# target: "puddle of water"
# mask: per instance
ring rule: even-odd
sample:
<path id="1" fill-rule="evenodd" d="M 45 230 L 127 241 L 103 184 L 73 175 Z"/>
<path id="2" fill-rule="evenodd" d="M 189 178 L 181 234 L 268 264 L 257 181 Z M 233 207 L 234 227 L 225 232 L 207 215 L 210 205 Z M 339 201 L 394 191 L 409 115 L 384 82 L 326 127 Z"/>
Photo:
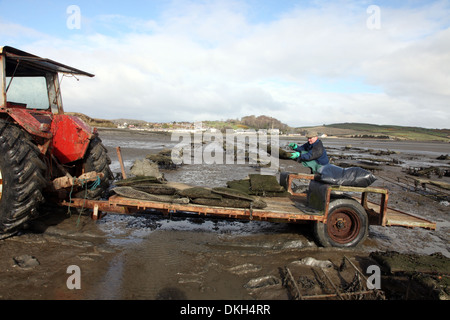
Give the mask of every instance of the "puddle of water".
<path id="1" fill-rule="evenodd" d="M 121 247 L 142 243 L 146 239 L 155 231 L 186 231 L 196 233 L 210 233 L 229 237 L 270 234 L 279 234 L 291 232 L 288 225 L 283 223 L 276 223 L 260 221 L 247 221 L 219 218 L 208 218 L 200 217 L 194 214 L 187 214 L 175 215 L 170 218 L 164 217 L 159 213 L 153 212 L 130 215 L 108 214 L 97 222 L 100 229 L 108 235 L 109 244 Z M 284 248 L 303 246 L 295 241 L 281 244 Z"/>

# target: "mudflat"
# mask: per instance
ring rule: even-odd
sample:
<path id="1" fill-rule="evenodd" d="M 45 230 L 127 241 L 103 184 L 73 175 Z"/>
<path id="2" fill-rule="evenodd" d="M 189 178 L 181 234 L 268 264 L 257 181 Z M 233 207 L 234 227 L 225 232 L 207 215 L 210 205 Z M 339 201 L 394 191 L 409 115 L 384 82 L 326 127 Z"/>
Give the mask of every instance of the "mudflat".
<path id="1" fill-rule="evenodd" d="M 450 179 L 445 173 L 450 167 L 448 158 L 438 156 L 450 154 L 450 144 L 352 139 L 322 139 L 334 164 L 344 166 L 362 166 L 371 169 L 377 178 L 373 185 L 389 188 L 389 207 L 426 218 L 438 224 L 436 230 L 370 226 L 368 239 L 359 247 L 348 249 L 322 248 L 315 243 L 310 224 L 296 225 L 226 219 L 213 219 L 190 215 L 176 215 L 165 217 L 157 212 L 145 212 L 133 215 L 108 214 L 98 221 L 91 220 L 89 212 L 48 205 L 43 207 L 40 218 L 30 223 L 20 234 L 0 241 L 1 299 L 58 299 L 193 300 L 287 300 L 316 295 L 321 299 L 357 298 L 362 299 L 438 299 L 448 297 L 448 273 L 450 223 L 448 190 L 429 184 L 416 184 L 414 178 L 449 183 Z M 116 175 L 121 172 L 115 147 L 120 146 L 127 173 L 134 161 L 175 146 L 179 141 L 172 141 L 171 135 L 119 130 L 100 130 L 100 136 L 108 150 L 112 161 L 111 168 Z M 167 180 L 189 184 L 193 186 L 224 187 L 227 181 L 241 179 L 260 170 L 257 165 L 241 164 L 191 164 L 161 170 Z M 378 258 L 381 252 L 397 252 L 410 261 L 424 261 L 410 256 L 436 257 L 448 272 L 423 272 L 425 280 L 411 282 L 412 277 L 401 273 L 391 274 Z M 353 294 L 364 283 L 348 260 L 352 262 L 366 277 L 370 277 L 369 266 L 379 266 L 381 271 L 381 292 L 364 295 Z M 280 159 L 280 171 L 296 172 L 302 168 L 293 160 Z M 285 147 L 291 142 L 301 142 L 282 136 L 280 146 Z M 77 280 L 81 288 L 71 288 Z"/>

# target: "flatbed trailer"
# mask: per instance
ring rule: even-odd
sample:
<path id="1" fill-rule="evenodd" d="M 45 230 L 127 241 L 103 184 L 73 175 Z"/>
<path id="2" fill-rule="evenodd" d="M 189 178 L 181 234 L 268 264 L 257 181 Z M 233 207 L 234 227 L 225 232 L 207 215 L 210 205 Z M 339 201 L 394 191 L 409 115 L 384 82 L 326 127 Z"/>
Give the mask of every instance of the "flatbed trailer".
<path id="1" fill-rule="evenodd" d="M 412 228 L 418 227 L 435 230 L 436 224 L 423 218 L 389 208 L 388 203 L 388 189 L 375 187 L 360 188 L 325 184 L 314 180 L 314 175 L 285 173 L 281 175 L 280 182 L 290 194 L 288 197 L 264 197 L 267 206 L 263 209 L 224 207 L 203 205 L 190 203 L 185 204 L 134 199 L 115 195 L 106 200 L 91 200 L 79 198 L 73 198 L 69 201 L 63 200 L 60 205 L 78 208 L 92 209 L 92 219 L 100 219 L 104 213 L 130 214 L 150 210 L 155 210 L 161 212 L 165 215 L 180 212 L 197 214 L 203 216 L 209 216 L 250 220 L 291 223 L 297 223 L 314 222 L 314 233 L 319 243 L 324 246 L 345 247 L 353 247 L 364 241 L 368 235 L 368 225 L 393 226 L 402 226 Z M 302 193 L 297 193 L 292 190 L 292 182 L 297 179 L 309 181 L 308 190 Z M 167 185 L 181 190 L 192 186 L 184 184 L 167 181 Z M 379 199 L 378 203 L 369 201 L 369 194 L 377 195 Z M 352 193 L 351 197 L 344 193 Z"/>

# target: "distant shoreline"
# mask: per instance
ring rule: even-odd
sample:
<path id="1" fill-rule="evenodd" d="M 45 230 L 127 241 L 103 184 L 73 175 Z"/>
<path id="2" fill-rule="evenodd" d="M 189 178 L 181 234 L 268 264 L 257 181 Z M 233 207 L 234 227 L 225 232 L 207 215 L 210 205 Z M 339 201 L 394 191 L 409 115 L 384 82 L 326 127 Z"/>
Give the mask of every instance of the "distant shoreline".
<path id="1" fill-rule="evenodd" d="M 281 132 L 280 136 L 303 136 L 309 130 L 313 130 L 318 132 L 321 138 L 329 137 L 363 139 L 382 139 L 388 141 L 397 140 L 420 141 L 437 141 L 450 143 L 450 129 L 445 128 L 441 129 L 393 125 L 381 125 L 366 123 L 344 123 L 326 124 L 315 126 L 293 127 L 288 126 L 273 118 L 265 116 L 254 116 L 244 117 L 240 120 L 214 121 L 203 121 L 179 122 L 175 121 L 162 123 L 128 119 L 117 119 L 113 120 L 95 119 L 81 113 L 71 112 L 67 112 L 68 115 L 77 116 L 92 127 L 96 127 L 100 129 L 119 130 L 147 131 L 157 133 L 168 133 L 178 130 L 177 132 L 191 132 L 196 129 L 199 122 L 201 128 L 215 132 L 230 129 L 238 131 L 245 134 L 247 130 L 255 131 L 262 130 L 277 132 Z M 248 122 L 248 117 L 256 121 Z"/>
<path id="2" fill-rule="evenodd" d="M 450 138 L 444 139 L 443 138 L 439 139 L 410 139 L 402 137 L 398 137 L 394 136 L 388 139 L 387 138 L 369 137 L 360 137 L 353 135 L 345 134 L 347 135 L 329 135 L 319 137 L 323 140 L 330 139 L 341 139 L 363 141 L 379 141 L 392 142 L 399 141 L 422 142 L 426 142 L 441 143 L 446 144 L 450 143 Z M 179 132 L 181 131 L 165 130 L 136 129 L 130 128 L 124 128 L 102 127 L 95 127 L 98 131 L 107 132 L 105 131 L 118 132 L 124 132 L 140 134 L 152 134 L 169 135 L 175 132 L 181 133 Z M 296 139 L 303 140 L 306 136 L 299 134 L 279 134 L 278 136 L 284 140 L 289 139 Z M 254 130 L 257 132 L 259 130 Z"/>

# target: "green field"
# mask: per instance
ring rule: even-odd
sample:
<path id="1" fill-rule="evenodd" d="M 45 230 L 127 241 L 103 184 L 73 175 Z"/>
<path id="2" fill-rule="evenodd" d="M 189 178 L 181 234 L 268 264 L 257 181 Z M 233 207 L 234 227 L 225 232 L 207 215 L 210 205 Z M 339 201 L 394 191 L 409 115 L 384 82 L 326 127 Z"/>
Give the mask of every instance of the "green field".
<path id="1" fill-rule="evenodd" d="M 339 123 L 335 124 L 331 124 L 316 127 L 312 127 L 317 131 L 331 136 L 352 137 L 379 138 L 402 139 L 409 140 L 432 141 L 441 141 L 450 142 L 450 129 L 432 129 L 417 127 L 412 127 L 389 125 L 378 125 L 363 123 Z"/>

